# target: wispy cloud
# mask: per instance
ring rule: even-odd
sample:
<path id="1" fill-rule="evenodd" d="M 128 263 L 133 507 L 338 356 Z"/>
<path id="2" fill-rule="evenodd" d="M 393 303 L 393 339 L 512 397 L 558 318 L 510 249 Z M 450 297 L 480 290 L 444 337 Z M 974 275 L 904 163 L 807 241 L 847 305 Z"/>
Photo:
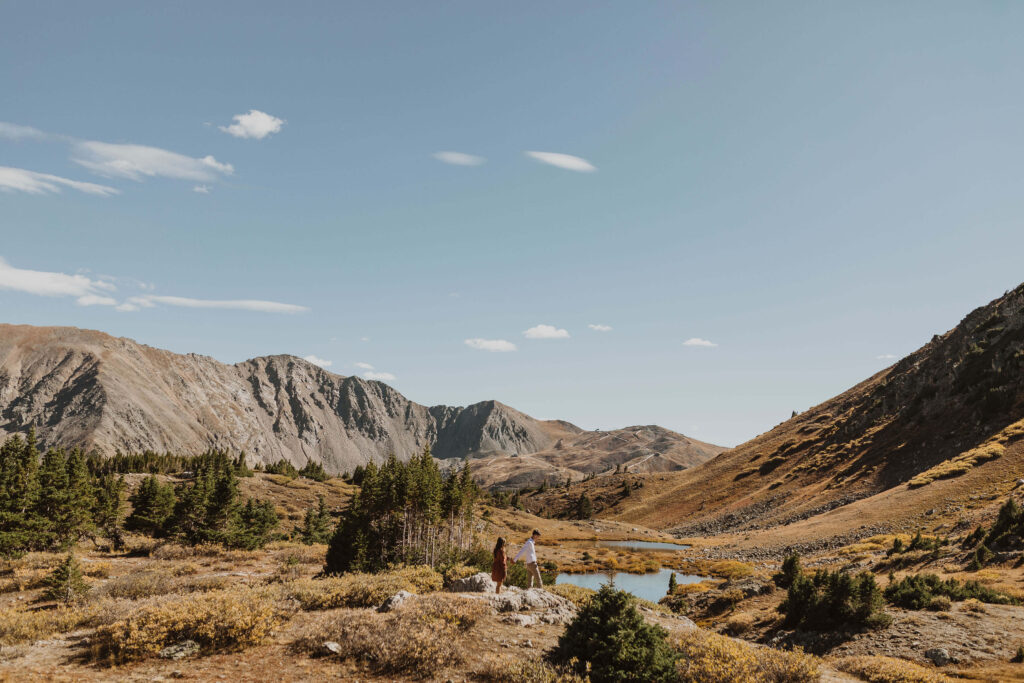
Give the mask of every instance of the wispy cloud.
<path id="1" fill-rule="evenodd" d="M 374 366 L 368 363 L 364 362 L 355 362 L 354 365 L 356 367 L 365 370 L 373 370 Z"/>
<path id="2" fill-rule="evenodd" d="M 42 140 L 48 137 L 46 133 L 33 127 L 4 122 L 0 122 L 0 137 L 13 140 L 34 139 Z"/>
<path id="3" fill-rule="evenodd" d="M 237 138 L 250 139 L 263 139 L 272 134 L 279 132 L 286 122 L 279 118 L 258 110 L 252 109 L 247 113 L 233 116 L 234 123 L 227 126 L 218 126 L 221 130 Z"/>
<path id="4" fill-rule="evenodd" d="M 876 359 L 881 360 L 887 360 L 896 359 L 897 357 L 896 355 L 886 353 L 888 354 L 883 354 L 876 356 Z"/>
<path id="5" fill-rule="evenodd" d="M 611 326 L 603 324 L 588 324 L 588 328 L 595 331 L 603 332 L 607 332 L 613 329 Z"/>
<path id="6" fill-rule="evenodd" d="M 536 160 L 549 165 L 568 170 L 579 172 L 593 172 L 598 169 L 588 161 L 580 157 L 561 153 L 537 151 L 525 151 L 526 155 Z"/>
<path id="7" fill-rule="evenodd" d="M 206 194 L 210 194 L 210 187 L 206 185 L 197 185 L 193 187 L 193 191 L 197 193 Z"/>
<path id="8" fill-rule="evenodd" d="M 471 338 L 465 340 L 465 344 L 470 347 L 476 349 L 491 352 L 512 352 L 518 350 L 515 344 L 506 340 L 500 339 L 494 339 L 492 340 L 480 338 Z"/>
<path id="9" fill-rule="evenodd" d="M 437 160 L 447 164 L 463 166 L 480 166 L 487 160 L 483 157 L 461 152 L 453 151 L 441 151 L 433 154 L 433 157 Z"/>
<path id="10" fill-rule="evenodd" d="M 383 381 L 392 381 L 396 379 L 396 376 L 387 372 L 381 372 L 370 371 L 363 373 L 363 377 L 368 380 Z"/>
<path id="11" fill-rule="evenodd" d="M 332 361 L 317 357 L 317 356 L 312 354 L 303 357 L 303 359 L 311 363 L 326 369 L 332 365 Z"/>
<path id="12" fill-rule="evenodd" d="M 162 177 L 203 182 L 213 181 L 224 175 L 230 175 L 235 171 L 231 164 L 218 162 L 213 156 L 195 158 L 160 148 L 134 144 L 119 144 L 94 141 L 81 141 L 74 144 L 72 150 L 72 161 L 104 177 L 119 177 L 137 181 L 150 177 Z"/>
<path id="13" fill-rule="evenodd" d="M 284 313 L 289 314 L 309 311 L 309 307 L 278 302 L 259 300 L 213 300 L 174 296 L 154 295 L 145 295 L 129 298 L 118 310 L 131 311 L 141 308 L 150 308 L 159 304 L 179 307 L 203 309 L 228 309 L 272 313 Z"/>
<path id="14" fill-rule="evenodd" d="M 71 275 L 63 273 L 14 268 L 0 257 L 0 290 L 7 290 L 48 297 L 74 297 L 79 305 L 87 306 L 96 305 L 114 305 L 118 302 L 108 295 L 116 288 L 111 284 L 100 280 L 95 280 L 80 274 Z"/>
<path id="15" fill-rule="evenodd" d="M 718 344 L 705 339 L 695 337 L 685 340 L 682 345 L 689 347 L 717 347 Z"/>
<path id="16" fill-rule="evenodd" d="M 84 193 L 104 197 L 119 194 L 119 190 L 107 186 L 86 182 L 76 181 L 54 175 L 36 172 L 12 167 L 0 166 L 0 191 L 13 192 L 17 191 L 32 194 L 52 194 L 60 193 L 62 187 L 69 187 Z"/>
<path id="17" fill-rule="evenodd" d="M 567 330 L 558 328 L 554 326 L 545 324 L 539 324 L 524 331 L 523 335 L 530 339 L 560 339 L 569 338 L 570 334 Z"/>

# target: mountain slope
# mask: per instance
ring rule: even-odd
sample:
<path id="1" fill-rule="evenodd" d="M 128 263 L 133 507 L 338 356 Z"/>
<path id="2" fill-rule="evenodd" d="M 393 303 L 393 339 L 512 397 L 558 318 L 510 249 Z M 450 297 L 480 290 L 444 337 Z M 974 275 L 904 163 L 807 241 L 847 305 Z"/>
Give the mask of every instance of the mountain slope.
<path id="1" fill-rule="evenodd" d="M 934 338 L 916 352 L 838 396 L 695 468 L 659 477 L 626 504 L 609 511 L 609 517 L 692 533 L 753 530 L 787 525 L 834 510 L 833 519 L 855 501 L 864 501 L 846 523 L 872 518 L 885 519 L 888 510 L 910 512 L 935 503 L 935 490 L 956 491 L 954 477 L 1003 490 L 1023 474 L 1024 430 L 1013 425 L 1024 417 L 1024 285 L 967 315 L 955 329 Z M 877 495 L 882 507 L 868 508 L 868 499 Z"/>

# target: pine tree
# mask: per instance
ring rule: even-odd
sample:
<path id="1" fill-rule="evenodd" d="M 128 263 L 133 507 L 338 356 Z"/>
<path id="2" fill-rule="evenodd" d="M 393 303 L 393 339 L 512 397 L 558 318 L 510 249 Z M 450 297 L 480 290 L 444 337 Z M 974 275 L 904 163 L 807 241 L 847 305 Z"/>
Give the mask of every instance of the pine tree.
<path id="1" fill-rule="evenodd" d="M 331 517 L 323 496 L 321 494 L 318 498 L 318 504 L 316 509 L 311 508 L 307 509 L 300 535 L 302 542 L 308 545 L 319 543 L 327 543 L 331 536 Z"/>
<path id="2" fill-rule="evenodd" d="M 593 506 L 591 500 L 584 491 L 577 501 L 575 512 L 578 519 L 589 519 L 593 513 Z"/>
<path id="3" fill-rule="evenodd" d="M 230 532 L 225 541 L 226 546 L 252 550 L 261 547 L 267 543 L 273 530 L 277 526 L 279 519 L 271 502 L 249 498 L 244 505 L 236 511 Z"/>
<path id="4" fill-rule="evenodd" d="M 0 448 L 0 555 L 10 555 L 19 553 L 39 545 L 37 520 L 35 510 L 38 493 L 38 454 L 34 430 L 30 427 L 27 439 L 23 441 L 20 436 L 15 435 L 6 440 Z"/>
<path id="5" fill-rule="evenodd" d="M 677 582 L 676 573 L 672 572 L 670 575 L 667 594 L 672 596 L 675 592 L 677 587 Z"/>
<path id="6" fill-rule="evenodd" d="M 96 490 L 95 505 L 93 516 L 96 529 L 104 537 L 110 540 L 115 549 L 124 548 L 123 529 L 124 514 L 123 516 L 124 501 L 123 496 L 126 485 L 123 475 L 115 477 L 112 473 L 101 476 Z"/>
<path id="7" fill-rule="evenodd" d="M 137 531 L 156 536 L 164 535 L 167 524 L 175 509 L 176 499 L 174 488 L 170 485 L 162 485 L 155 475 L 151 475 L 141 482 L 139 487 L 129 498 L 134 509 L 125 522 L 125 527 L 130 530 Z"/>
<path id="8" fill-rule="evenodd" d="M 38 472 L 38 495 L 36 499 L 35 512 L 38 523 L 38 532 L 36 536 L 36 547 L 42 549 L 60 547 L 65 539 L 70 520 L 66 518 L 68 512 L 69 490 L 66 459 L 62 451 L 50 448 L 43 457 Z"/>
<path id="9" fill-rule="evenodd" d="M 330 478 L 326 471 L 321 464 L 310 460 L 299 472 L 300 476 L 316 481 L 323 482 Z"/>
<path id="10" fill-rule="evenodd" d="M 94 529 L 93 514 L 96 504 L 95 489 L 82 450 L 75 448 L 69 453 L 66 460 L 67 482 L 68 487 L 65 502 L 66 507 L 63 516 L 64 526 L 60 531 L 59 544 L 65 548 L 75 544 L 84 537 L 92 533 Z"/>
<path id="11" fill-rule="evenodd" d="M 43 594 L 43 599 L 58 601 L 66 604 L 78 601 L 90 590 L 82 575 L 79 563 L 73 554 L 68 554 L 66 558 L 62 561 L 46 579 L 45 583 L 46 588 Z"/>

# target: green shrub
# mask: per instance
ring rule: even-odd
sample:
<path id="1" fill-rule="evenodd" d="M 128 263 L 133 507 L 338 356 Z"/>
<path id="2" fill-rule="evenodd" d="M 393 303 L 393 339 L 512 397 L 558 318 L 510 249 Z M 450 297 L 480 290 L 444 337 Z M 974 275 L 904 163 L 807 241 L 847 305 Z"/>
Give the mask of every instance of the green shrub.
<path id="1" fill-rule="evenodd" d="M 781 588 L 789 588 L 797 577 L 801 575 L 802 571 L 799 554 L 794 553 L 786 557 L 782 564 L 780 571 L 772 577 L 775 584 Z"/>
<path id="2" fill-rule="evenodd" d="M 82 598 L 90 589 L 89 585 L 84 581 L 79 561 L 70 553 L 53 571 L 45 580 L 46 590 L 42 593 L 45 599 L 52 600 L 67 604 L 76 602 Z"/>
<path id="3" fill-rule="evenodd" d="M 935 603 L 940 598 L 944 598 L 948 601 L 961 601 L 973 598 L 991 604 L 1019 604 L 1018 600 L 1009 595 L 982 585 L 976 581 L 960 582 L 954 579 L 943 580 L 935 574 L 918 574 L 907 576 L 898 581 L 891 582 L 884 592 L 885 599 L 891 604 L 908 609 L 935 609 L 941 602 Z"/>
<path id="4" fill-rule="evenodd" d="M 553 662 L 570 665 L 581 676 L 589 671 L 592 683 L 667 682 L 676 680 L 675 664 L 678 656 L 666 641 L 666 631 L 659 626 L 646 623 L 635 607 L 635 598 L 606 584 L 578 612 L 575 618 L 566 628 L 551 656 Z"/>
<path id="5" fill-rule="evenodd" d="M 311 460 L 297 473 L 301 476 L 319 482 L 323 482 L 330 478 L 326 471 L 320 463 Z"/>
<path id="6" fill-rule="evenodd" d="M 811 577 L 801 573 L 788 589 L 787 597 L 779 607 L 779 611 L 785 613 L 785 626 L 813 630 L 831 630 L 851 626 L 857 628 L 881 628 L 889 625 L 891 618 L 883 612 L 884 602 L 882 592 L 871 573 L 863 572 L 856 576 L 840 571 L 832 572 L 820 570 Z"/>

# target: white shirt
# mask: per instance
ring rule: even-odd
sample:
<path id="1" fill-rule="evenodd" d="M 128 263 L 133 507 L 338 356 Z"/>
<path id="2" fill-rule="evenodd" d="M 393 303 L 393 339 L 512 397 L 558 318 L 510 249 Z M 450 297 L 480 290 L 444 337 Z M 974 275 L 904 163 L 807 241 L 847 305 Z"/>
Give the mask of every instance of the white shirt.
<path id="1" fill-rule="evenodd" d="M 536 563 L 537 561 L 535 546 L 532 538 L 529 538 L 514 559 L 513 562 L 519 561 L 521 558 L 525 558 L 526 563 Z"/>

